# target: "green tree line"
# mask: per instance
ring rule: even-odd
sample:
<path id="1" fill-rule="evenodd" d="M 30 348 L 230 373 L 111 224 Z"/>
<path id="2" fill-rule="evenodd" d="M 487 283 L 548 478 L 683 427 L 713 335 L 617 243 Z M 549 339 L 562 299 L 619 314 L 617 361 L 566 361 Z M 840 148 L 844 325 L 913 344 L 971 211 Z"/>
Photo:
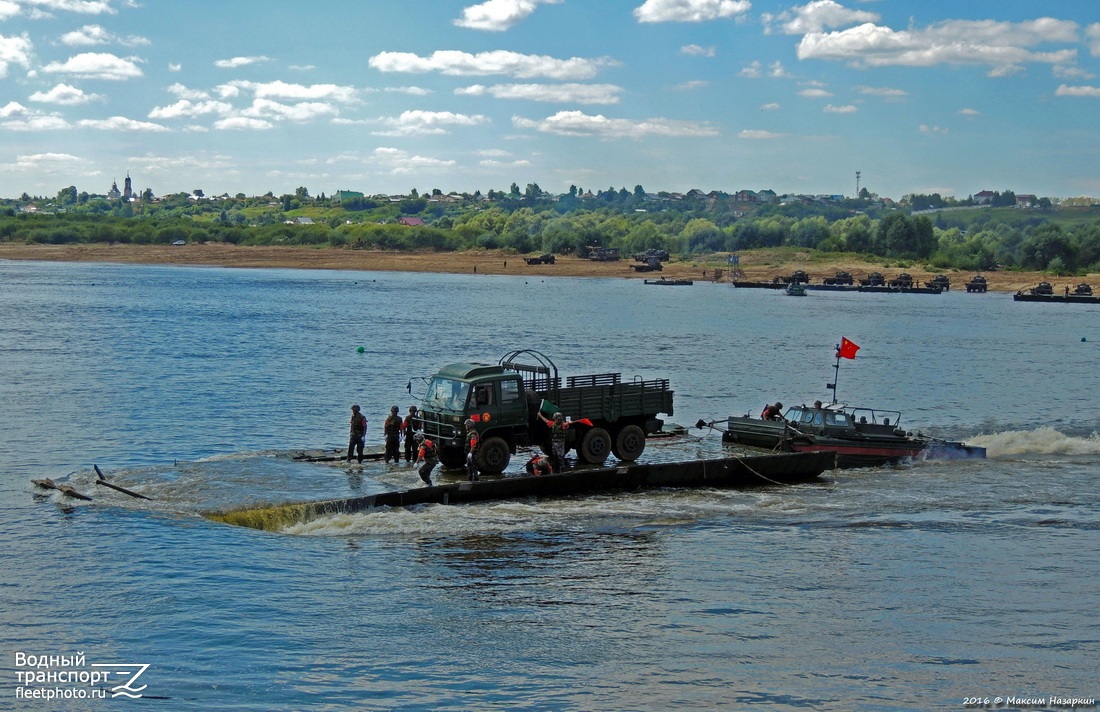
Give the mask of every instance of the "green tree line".
<path id="1" fill-rule="evenodd" d="M 656 247 L 687 258 L 756 248 L 791 247 L 828 252 L 856 253 L 891 260 L 922 261 L 938 269 L 989 270 L 997 267 L 1042 270 L 1063 274 L 1100 269 L 1100 209 L 1084 207 L 1053 210 L 975 209 L 915 216 L 904 210 L 887 210 L 868 200 L 831 204 L 762 205 L 745 212 L 729 201 L 697 198 L 673 205 L 651 202 L 641 188 L 599 191 L 596 200 L 581 200 L 578 188 L 552 201 L 533 183 L 522 192 L 515 183 L 507 193 L 490 191 L 488 203 L 478 194 L 452 204 L 435 202 L 416 192 L 397 201 L 357 197 L 340 203 L 321 197 L 312 199 L 304 187 L 292 195 L 200 201 L 177 195 L 152 204 L 85 199 L 72 188 L 60 192 L 51 214 L 18 212 L 13 205 L 0 208 L 0 240 L 50 244 L 91 243 L 170 244 L 176 242 L 222 242 L 243 245 L 310 245 L 358 249 L 452 251 L 477 249 L 585 255 L 589 246 L 617 247 L 629 256 Z M 402 216 L 418 216 L 426 224 L 410 227 L 396 222 Z M 286 224 L 307 216 L 313 224 Z"/>

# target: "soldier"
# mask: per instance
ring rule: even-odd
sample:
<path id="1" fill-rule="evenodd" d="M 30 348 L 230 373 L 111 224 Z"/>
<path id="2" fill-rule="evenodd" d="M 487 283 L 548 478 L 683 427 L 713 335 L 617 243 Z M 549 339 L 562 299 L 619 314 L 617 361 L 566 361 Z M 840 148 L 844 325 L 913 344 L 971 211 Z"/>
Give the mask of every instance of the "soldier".
<path id="1" fill-rule="evenodd" d="M 551 429 L 551 447 L 553 462 L 553 471 L 560 472 L 564 470 L 565 460 L 564 458 L 566 446 L 566 431 L 572 424 L 564 420 L 564 415 L 560 412 L 554 412 L 552 420 L 547 418 L 540 412 L 537 416 Z"/>
<path id="2" fill-rule="evenodd" d="M 423 427 L 417 418 L 418 410 L 415 405 L 409 407 L 408 414 L 403 423 L 402 427 L 404 438 L 404 442 L 405 462 L 410 463 L 414 460 L 415 441 L 415 433 Z"/>
<path id="3" fill-rule="evenodd" d="M 362 463 L 365 443 L 365 438 L 367 427 L 367 420 L 364 415 L 360 412 L 360 405 L 351 405 L 352 413 L 350 424 L 349 444 L 346 459 L 349 463 L 355 451 L 359 462 Z"/>
<path id="4" fill-rule="evenodd" d="M 433 485 L 430 478 L 431 471 L 437 463 L 437 448 L 433 441 L 425 436 L 424 432 L 417 432 L 414 436 L 415 441 L 419 444 L 418 454 L 413 466 L 420 465 L 419 472 L 419 477 L 429 486 Z"/>
<path id="5" fill-rule="evenodd" d="M 400 460 L 399 443 L 402 426 L 402 419 L 398 414 L 399 408 L 395 405 L 390 408 L 390 414 L 384 422 L 385 449 L 384 460 L 387 464 L 392 456 L 394 464 L 398 464 Z"/>
<path id="6" fill-rule="evenodd" d="M 479 477 L 478 465 L 477 460 L 480 441 L 476 428 L 476 422 L 468 418 L 465 422 L 466 430 L 465 447 L 468 477 L 470 481 L 477 481 Z"/>
<path id="7" fill-rule="evenodd" d="M 548 475 L 553 473 L 552 467 L 549 458 L 545 456 L 536 454 L 532 456 L 530 460 L 526 463 L 525 468 L 528 474 L 536 476 Z"/>

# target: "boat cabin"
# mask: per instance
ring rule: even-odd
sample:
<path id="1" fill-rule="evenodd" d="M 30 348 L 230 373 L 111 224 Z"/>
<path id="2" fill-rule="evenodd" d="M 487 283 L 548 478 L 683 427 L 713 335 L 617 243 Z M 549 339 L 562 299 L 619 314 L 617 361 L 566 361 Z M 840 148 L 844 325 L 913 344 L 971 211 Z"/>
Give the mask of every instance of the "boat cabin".
<path id="1" fill-rule="evenodd" d="M 850 435 L 854 433 L 865 435 L 892 435 L 899 428 L 900 412 L 830 404 L 819 408 L 804 405 L 791 407 L 786 411 L 784 418 L 787 422 L 802 431 L 833 435 L 846 433 Z"/>

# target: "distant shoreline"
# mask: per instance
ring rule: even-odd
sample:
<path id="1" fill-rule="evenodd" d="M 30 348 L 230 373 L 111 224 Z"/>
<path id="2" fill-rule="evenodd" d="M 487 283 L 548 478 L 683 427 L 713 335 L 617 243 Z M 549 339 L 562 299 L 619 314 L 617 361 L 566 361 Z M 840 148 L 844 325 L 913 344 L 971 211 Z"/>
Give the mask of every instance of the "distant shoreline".
<path id="1" fill-rule="evenodd" d="M 659 278 L 713 280 L 716 268 L 722 271 L 722 282 L 730 278 L 724 255 L 663 263 L 663 272 L 640 273 L 632 269 L 633 261 L 599 262 L 562 255 L 551 265 L 527 265 L 522 256 L 495 251 L 476 251 L 452 253 L 388 252 L 327 247 L 319 248 L 292 246 L 240 246 L 222 243 L 191 244 L 179 246 L 160 245 L 100 244 L 43 245 L 0 242 L 0 260 L 24 260 L 245 268 L 321 269 L 361 271 L 387 271 L 524 276 L 538 277 Z M 800 255 L 785 259 L 767 250 L 752 250 L 741 254 L 741 269 L 747 281 L 771 281 L 773 277 L 800 269 L 807 270 L 815 284 L 839 270 L 848 271 L 858 279 L 876 270 L 891 278 L 905 271 L 921 284 L 940 272 L 917 265 L 885 268 L 882 263 L 843 261 L 803 261 Z M 1035 272 L 986 272 L 990 291 L 1015 292 L 1048 280 L 1058 292 L 1066 286 L 1086 282 L 1100 289 L 1100 275 L 1091 274 L 1086 277 L 1051 277 Z M 964 284 L 974 272 L 944 271 L 952 281 L 952 290 L 964 290 Z"/>

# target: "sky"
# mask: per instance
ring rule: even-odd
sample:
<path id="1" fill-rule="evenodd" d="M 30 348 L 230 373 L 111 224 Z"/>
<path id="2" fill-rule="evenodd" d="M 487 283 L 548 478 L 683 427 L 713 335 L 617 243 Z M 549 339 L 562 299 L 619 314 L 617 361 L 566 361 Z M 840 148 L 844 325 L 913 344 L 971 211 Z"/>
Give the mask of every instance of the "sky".
<path id="1" fill-rule="evenodd" d="M 1095 0 L 814 0 L 800 4 L 770 0 L 263 0 L 0 0 L 0 197 L 53 196 L 68 185 L 98 195 L 130 175 L 135 192 L 280 195 L 306 186 L 312 196 L 350 189 L 368 194 L 503 190 L 536 182 L 546 192 L 633 188 L 657 191 L 769 189 L 783 193 L 855 195 L 857 185 L 887 198 L 927 192 L 964 198 L 985 189 L 1053 197 L 1100 196 L 1100 3 Z"/>

